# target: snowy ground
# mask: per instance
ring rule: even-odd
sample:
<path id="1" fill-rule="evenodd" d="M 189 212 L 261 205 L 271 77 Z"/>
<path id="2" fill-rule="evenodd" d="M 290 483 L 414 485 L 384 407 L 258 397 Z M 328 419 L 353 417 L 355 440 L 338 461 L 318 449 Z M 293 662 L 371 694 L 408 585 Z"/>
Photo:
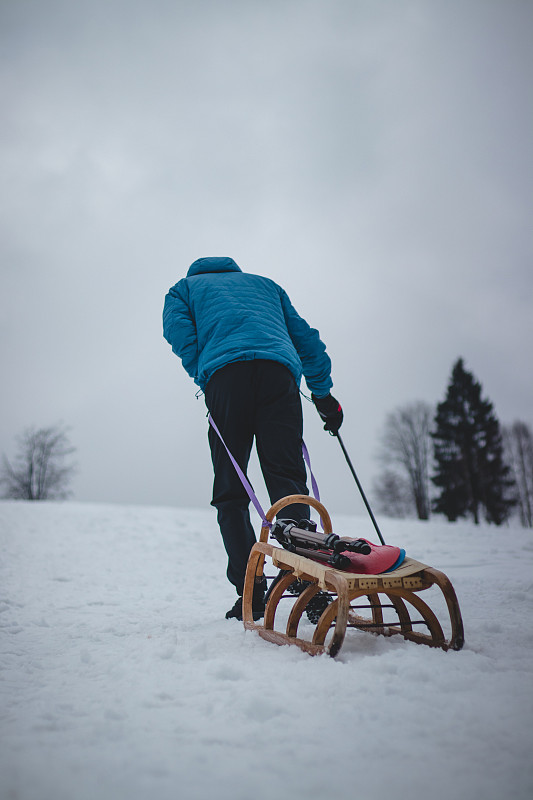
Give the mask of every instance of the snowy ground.
<path id="1" fill-rule="evenodd" d="M 402 641 L 351 631 L 338 658 L 313 658 L 292 647 L 278 648 L 223 617 L 235 598 L 225 578 L 225 559 L 212 511 L 91 505 L 2 502 L 0 506 L 0 800 L 190 800 L 243 800 L 335 798 L 342 800 L 398 800 L 419 795 L 438 799 L 530 800 L 533 796 L 533 533 L 518 529 L 500 529 L 461 524 L 381 521 L 387 541 L 406 547 L 408 554 L 447 572 L 455 586 L 465 620 L 466 648 L 446 653 Z M 372 537 L 368 519 L 332 516 L 335 530 L 342 535 Z"/>

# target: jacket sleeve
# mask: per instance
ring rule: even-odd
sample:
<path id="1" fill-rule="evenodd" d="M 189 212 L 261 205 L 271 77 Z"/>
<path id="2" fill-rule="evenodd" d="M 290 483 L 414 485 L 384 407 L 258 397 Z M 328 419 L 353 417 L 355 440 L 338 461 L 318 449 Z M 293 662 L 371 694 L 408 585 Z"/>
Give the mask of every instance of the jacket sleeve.
<path id="1" fill-rule="evenodd" d="M 169 290 L 165 298 L 163 314 L 163 335 L 172 347 L 173 352 L 182 360 L 183 366 L 190 376 L 196 380 L 198 371 L 198 345 L 196 325 L 187 300 L 188 294 L 184 279 Z"/>
<path id="2" fill-rule="evenodd" d="M 286 292 L 281 288 L 281 302 L 287 328 L 291 339 L 302 363 L 302 369 L 308 388 L 318 397 L 322 397 L 328 394 L 333 385 L 331 377 L 331 361 L 326 351 L 325 345 L 320 338 L 318 330 L 311 328 L 307 322 L 298 314 L 292 305 Z"/>

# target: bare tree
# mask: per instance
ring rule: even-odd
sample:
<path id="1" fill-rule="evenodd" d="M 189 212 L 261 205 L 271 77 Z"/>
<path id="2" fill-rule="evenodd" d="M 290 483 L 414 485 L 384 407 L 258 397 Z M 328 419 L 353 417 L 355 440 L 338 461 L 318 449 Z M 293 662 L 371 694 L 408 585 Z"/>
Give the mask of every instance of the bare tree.
<path id="1" fill-rule="evenodd" d="M 5 488 L 3 494 L 5 498 L 32 500 L 63 499 L 69 495 L 68 487 L 76 468 L 74 464 L 65 460 L 76 450 L 70 444 L 65 427 L 59 425 L 40 429 L 28 428 L 18 438 L 18 452 L 12 465 L 5 455 L 0 473 L 0 482 Z"/>
<path id="2" fill-rule="evenodd" d="M 404 518 L 414 516 L 416 512 L 409 483 L 405 477 L 393 471 L 388 470 L 384 470 L 373 483 L 373 492 L 379 512 L 387 516 L 395 518 Z"/>
<path id="3" fill-rule="evenodd" d="M 502 430 L 505 456 L 515 481 L 517 493 L 517 504 L 521 522 L 524 527 L 533 527 L 533 434 L 529 425 L 520 421 L 516 421 L 510 426 L 504 426 Z"/>
<path id="4" fill-rule="evenodd" d="M 430 430 L 433 413 L 432 406 L 422 401 L 418 401 L 399 408 L 387 415 L 381 440 L 379 459 L 386 469 L 385 476 L 391 471 L 398 473 L 406 482 L 412 503 L 419 519 L 426 520 L 430 518 L 429 465 L 432 448 Z"/>

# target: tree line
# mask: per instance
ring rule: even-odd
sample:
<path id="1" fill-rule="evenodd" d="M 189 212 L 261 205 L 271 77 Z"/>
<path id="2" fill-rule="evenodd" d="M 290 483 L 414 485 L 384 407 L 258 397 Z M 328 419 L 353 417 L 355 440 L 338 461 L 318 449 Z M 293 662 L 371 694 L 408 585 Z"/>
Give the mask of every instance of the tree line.
<path id="1" fill-rule="evenodd" d="M 433 513 L 443 514 L 449 521 L 470 517 L 476 524 L 483 520 L 500 526 L 515 513 L 524 527 L 533 527 L 533 432 L 527 423 L 517 420 L 511 425 L 501 426 L 490 401 L 482 396 L 482 386 L 459 358 L 454 365 L 444 399 L 435 407 L 420 400 L 398 408 L 387 415 L 382 433 L 379 460 L 382 470 L 372 486 L 379 509 L 383 514 L 402 517 L 414 516 L 427 521 Z M 69 443 L 68 430 L 62 424 L 45 428 L 27 428 L 18 439 L 18 451 L 12 463 L 4 455 L 0 473 L 0 485 L 5 498 L 32 500 L 62 499 L 69 496 L 69 485 L 77 468 L 70 458 L 75 449 Z"/>
<path id="2" fill-rule="evenodd" d="M 482 395 L 482 386 L 459 358 L 454 365 L 444 399 L 435 407 L 423 402 L 412 402 L 387 414 L 381 437 L 379 456 L 381 471 L 373 486 L 375 497 L 381 512 L 393 516 L 416 516 L 423 521 L 429 519 L 432 513 L 442 514 L 450 521 L 470 517 L 477 525 L 482 519 L 500 526 L 516 513 L 524 527 L 533 527 L 533 435 L 530 425 L 518 420 L 511 425 L 501 426 L 492 403 Z"/>

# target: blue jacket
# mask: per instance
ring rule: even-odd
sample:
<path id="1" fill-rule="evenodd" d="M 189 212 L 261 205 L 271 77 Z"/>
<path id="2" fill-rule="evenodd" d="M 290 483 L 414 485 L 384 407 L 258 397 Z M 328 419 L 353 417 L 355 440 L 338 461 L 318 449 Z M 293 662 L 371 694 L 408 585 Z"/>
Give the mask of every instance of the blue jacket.
<path id="1" fill-rule="evenodd" d="M 163 314 L 163 331 L 165 339 L 171 344 L 174 353 L 181 358 L 184 368 L 203 390 L 214 372 L 231 362 L 258 359 L 272 360 L 287 365 L 299 386 L 302 373 L 310 390 L 318 397 L 326 396 L 332 387 L 330 360 L 318 331 L 312 328 L 297 314 L 284 290 L 273 281 L 267 278 L 243 272 L 232 258 L 201 258 L 192 264 L 185 278 L 172 287 L 166 296 Z"/>

